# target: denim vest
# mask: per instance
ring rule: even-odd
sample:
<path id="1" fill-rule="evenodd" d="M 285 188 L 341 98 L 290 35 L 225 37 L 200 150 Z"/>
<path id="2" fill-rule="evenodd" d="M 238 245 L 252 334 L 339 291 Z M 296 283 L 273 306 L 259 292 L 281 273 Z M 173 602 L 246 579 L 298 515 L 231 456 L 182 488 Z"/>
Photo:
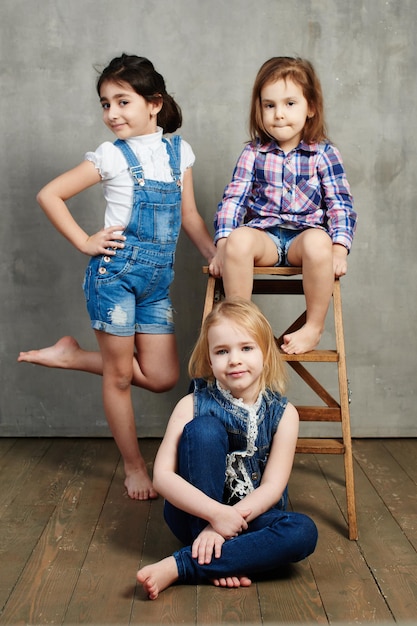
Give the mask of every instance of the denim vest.
<path id="1" fill-rule="evenodd" d="M 209 415 L 218 418 L 223 424 L 228 434 L 229 448 L 229 455 L 234 452 L 246 453 L 248 445 L 249 411 L 244 406 L 236 405 L 229 401 L 217 387 L 216 383 L 212 384 L 202 379 L 195 379 L 193 391 L 194 399 L 194 419 L 202 418 Z M 259 408 L 256 415 L 257 432 L 254 455 L 242 455 L 242 460 L 245 472 L 250 478 L 252 490 L 259 486 L 269 454 L 273 438 L 288 402 L 287 398 L 282 396 L 277 392 L 267 391 L 262 394 Z M 287 497 L 286 489 L 281 499 L 276 506 L 282 510 L 286 509 Z M 225 499 L 231 504 L 235 503 L 239 498 L 230 495 L 226 487 Z"/>

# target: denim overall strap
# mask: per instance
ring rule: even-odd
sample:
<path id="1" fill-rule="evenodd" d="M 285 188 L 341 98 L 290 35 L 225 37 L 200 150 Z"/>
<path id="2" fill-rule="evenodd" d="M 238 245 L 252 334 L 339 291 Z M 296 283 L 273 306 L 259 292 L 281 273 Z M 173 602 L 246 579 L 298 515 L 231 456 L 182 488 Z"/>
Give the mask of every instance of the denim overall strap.
<path id="1" fill-rule="evenodd" d="M 139 185 L 139 186 L 143 187 L 145 184 L 143 169 L 135 154 L 126 141 L 119 139 L 114 142 L 114 145 L 120 148 L 125 157 L 128 164 L 130 173 L 134 181 L 135 187 Z"/>
<path id="2" fill-rule="evenodd" d="M 179 135 L 175 135 L 169 140 L 163 137 L 163 141 L 166 147 L 169 157 L 172 176 L 177 185 L 181 187 L 181 157 L 180 150 L 181 138 Z"/>
<path id="3" fill-rule="evenodd" d="M 165 138 L 162 139 L 166 147 L 169 158 L 172 176 L 174 181 L 179 187 L 181 184 L 181 169 L 180 165 L 181 161 L 180 147 L 181 141 L 181 137 L 175 134 L 170 141 Z M 144 186 L 145 184 L 143 169 L 135 154 L 126 141 L 118 139 L 113 144 L 121 149 L 127 161 L 131 175 L 134 180 L 135 186 L 137 185 Z"/>

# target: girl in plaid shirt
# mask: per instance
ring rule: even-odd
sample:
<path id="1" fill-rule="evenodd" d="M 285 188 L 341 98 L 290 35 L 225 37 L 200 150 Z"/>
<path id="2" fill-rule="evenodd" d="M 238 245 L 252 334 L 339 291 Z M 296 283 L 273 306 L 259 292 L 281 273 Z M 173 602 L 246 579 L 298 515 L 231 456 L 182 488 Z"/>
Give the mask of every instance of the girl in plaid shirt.
<path id="1" fill-rule="evenodd" d="M 319 343 L 332 293 L 334 277 L 340 277 L 347 272 L 347 257 L 356 227 L 356 213 L 340 153 L 327 139 L 321 85 L 311 63 L 304 59 L 285 57 L 274 57 L 263 64 L 257 75 L 253 89 L 250 118 L 251 139 L 239 157 L 231 182 L 226 188 L 215 218 L 215 242 L 218 250 L 209 267 L 213 275 L 222 276 L 227 297 L 238 296 L 251 299 L 254 266 L 302 266 L 307 316 L 305 325 L 298 331 L 285 335 L 281 349 L 288 354 L 301 354 L 314 349 Z"/>

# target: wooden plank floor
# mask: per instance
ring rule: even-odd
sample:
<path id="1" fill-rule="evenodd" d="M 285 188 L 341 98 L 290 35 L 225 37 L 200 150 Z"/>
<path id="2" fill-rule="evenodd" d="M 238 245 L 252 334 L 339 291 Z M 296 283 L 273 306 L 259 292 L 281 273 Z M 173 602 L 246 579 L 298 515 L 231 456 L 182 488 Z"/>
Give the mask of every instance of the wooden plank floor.
<path id="1" fill-rule="evenodd" d="M 167 590 L 154 602 L 149 601 L 135 584 L 135 573 L 140 565 L 160 559 L 179 546 L 162 520 L 162 499 L 149 503 L 132 502 L 123 493 L 123 473 L 118 452 L 112 439 L 5 439 L 0 440 L 0 624 L 182 624 L 361 623 L 417 622 L 417 439 L 354 440 L 354 451 L 359 540 L 353 543 L 347 539 L 342 457 L 329 455 L 297 455 L 290 485 L 291 507 L 312 516 L 319 529 L 319 542 L 315 553 L 302 563 L 292 565 L 273 580 L 260 581 L 246 589 L 219 589 L 212 586 L 176 586 Z M 151 468 L 159 440 L 141 440 L 141 447 Z"/>

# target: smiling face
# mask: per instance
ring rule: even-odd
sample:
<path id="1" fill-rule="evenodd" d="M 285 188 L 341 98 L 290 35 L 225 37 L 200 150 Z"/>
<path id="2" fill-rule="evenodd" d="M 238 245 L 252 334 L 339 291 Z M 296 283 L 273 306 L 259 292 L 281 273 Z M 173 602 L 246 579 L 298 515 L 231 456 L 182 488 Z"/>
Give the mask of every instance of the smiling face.
<path id="1" fill-rule="evenodd" d="M 228 320 L 223 320 L 210 327 L 208 333 L 209 355 L 213 374 L 222 388 L 230 391 L 235 398 L 242 398 L 246 404 L 254 404 L 259 394 L 260 388 L 260 379 L 263 369 L 264 361 L 261 349 L 250 333 L 243 327 Z"/>
<path id="2" fill-rule="evenodd" d="M 261 101 L 262 119 L 265 130 L 271 137 L 275 139 L 280 147 L 286 154 L 297 146 L 301 140 L 307 117 L 311 117 L 314 113 L 311 109 L 304 95 L 301 87 L 291 80 L 280 80 L 268 83 L 261 89 Z"/>
<path id="3" fill-rule="evenodd" d="M 118 83 L 108 81 L 101 86 L 100 93 L 100 100 L 103 110 L 103 120 L 107 127 L 120 139 L 126 139 L 131 137 L 149 134 L 156 132 L 157 126 L 157 114 L 160 110 L 162 106 L 162 102 L 149 102 L 142 96 L 138 94 L 126 82 Z"/>

